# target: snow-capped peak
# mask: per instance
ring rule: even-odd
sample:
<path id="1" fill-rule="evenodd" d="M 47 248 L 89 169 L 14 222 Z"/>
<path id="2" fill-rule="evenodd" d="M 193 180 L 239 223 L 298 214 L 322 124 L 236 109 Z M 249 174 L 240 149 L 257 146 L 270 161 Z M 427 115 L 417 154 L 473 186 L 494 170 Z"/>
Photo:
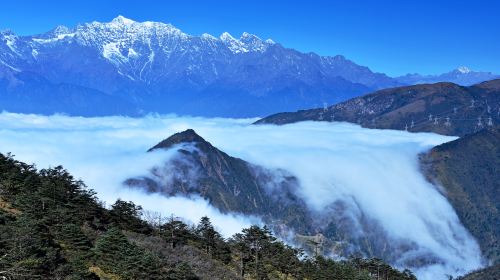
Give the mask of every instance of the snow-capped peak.
<path id="1" fill-rule="evenodd" d="M 254 35 L 247 32 L 243 32 L 240 38 L 240 39 L 247 38 L 251 38 L 255 37 L 258 38 L 258 37 Z"/>
<path id="2" fill-rule="evenodd" d="M 463 74 L 466 74 L 471 72 L 471 71 L 468 67 L 464 66 L 460 66 L 455 70 Z"/>
<path id="3" fill-rule="evenodd" d="M 237 41 L 230 33 L 226 32 L 225 32 L 221 34 L 219 38 L 224 42 Z"/>
<path id="4" fill-rule="evenodd" d="M 276 43 L 271 39 L 269 38 L 270 39 L 266 39 L 265 42 L 266 43 L 272 45 Z"/>
<path id="5" fill-rule="evenodd" d="M 110 22 L 115 23 L 116 23 L 128 25 L 135 23 L 135 21 L 124 17 L 125 16 L 119 15 Z"/>
<path id="6" fill-rule="evenodd" d="M 52 33 L 55 35 L 67 34 L 71 33 L 71 31 L 68 27 L 61 25 L 58 26 L 52 30 Z"/>
<path id="7" fill-rule="evenodd" d="M 243 33 L 239 39 L 235 38 L 227 32 L 223 32 L 219 37 L 222 42 L 234 53 L 244 53 L 252 51 L 256 51 L 261 52 L 267 49 L 268 45 L 276 44 L 270 39 L 263 41 L 255 35 L 251 34 L 247 32 L 243 32 Z"/>

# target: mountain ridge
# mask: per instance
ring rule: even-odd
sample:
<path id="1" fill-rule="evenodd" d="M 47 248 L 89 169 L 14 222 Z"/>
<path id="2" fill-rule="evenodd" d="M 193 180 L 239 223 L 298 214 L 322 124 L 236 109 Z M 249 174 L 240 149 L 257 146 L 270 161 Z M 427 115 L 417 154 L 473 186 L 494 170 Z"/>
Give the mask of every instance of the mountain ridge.
<path id="1" fill-rule="evenodd" d="M 250 117 L 316 104 L 332 103 L 376 89 L 398 84 L 394 80 L 381 73 L 374 73 L 369 68 L 358 65 L 342 56 L 325 57 L 310 53 L 304 53 L 286 48 L 270 39 L 264 40 L 245 31 L 238 40 L 226 32 L 217 38 L 211 35 L 191 36 L 170 24 L 155 22 L 136 22 L 120 16 L 108 23 L 95 22 L 80 24 L 73 28 L 59 26 L 46 33 L 30 36 L 17 36 L 11 32 L 2 32 L 0 36 L 0 63 L 18 72 L 28 71 L 36 73 L 52 83 L 66 83 L 93 89 L 125 99 L 138 107 L 138 111 L 149 112 L 189 114 L 211 116 Z M 11 92 L 16 89 L 5 87 L 0 89 L 0 97 Z"/>
<path id="2" fill-rule="evenodd" d="M 18 36 L 11 31 L 0 31 L 0 101 L 7 100 L 0 109 L 13 112 L 29 112 L 38 105 L 23 89 L 5 86 L 16 82 L 8 72 L 33 73 L 53 84 L 66 84 L 76 88 L 84 88 L 103 93 L 116 100 L 117 104 L 128 103 L 119 114 L 132 116 L 150 113 L 171 113 L 212 117 L 258 117 L 280 112 L 320 106 L 325 103 L 333 104 L 377 90 L 418 82 L 425 76 L 401 78 L 393 78 L 360 65 L 341 55 L 321 56 L 313 52 L 305 53 L 286 47 L 270 39 L 262 40 L 257 36 L 244 31 L 238 39 L 226 32 L 217 37 L 205 33 L 199 36 L 189 35 L 171 24 L 150 21 L 138 22 L 119 16 L 108 22 L 94 22 L 78 24 L 74 27 L 58 26 L 48 32 L 36 35 Z M 53 106 L 45 110 L 32 112 L 47 114 L 61 113 L 86 116 L 116 114 L 116 110 L 94 113 L 91 107 L 86 107 L 83 114 L 78 102 L 64 96 L 53 97 L 49 92 L 41 94 L 43 99 L 52 99 Z M 26 81 L 26 87 L 33 88 L 44 86 L 32 81 Z M 454 77 L 444 76 L 436 79 L 456 81 Z M 472 71 L 460 71 L 461 75 L 477 75 Z M 77 91 L 66 90 L 71 96 Z M 99 102 L 89 100 L 93 105 Z"/>
<path id="3" fill-rule="evenodd" d="M 369 128 L 405 130 L 412 132 L 432 132 L 447 135 L 461 136 L 478 131 L 486 127 L 491 127 L 500 122 L 500 79 L 497 79 L 466 87 L 451 83 L 443 83 L 414 85 L 380 90 L 364 96 L 354 98 L 329 107 L 320 108 L 275 114 L 259 120 L 254 124 L 284 124 L 302 121 L 342 121 L 354 123 Z"/>
<path id="4" fill-rule="evenodd" d="M 435 75 L 423 75 L 416 73 L 395 77 L 395 79 L 404 84 L 418 84 L 444 82 L 450 82 L 464 86 L 468 86 L 486 81 L 500 78 L 500 75 L 490 72 L 474 71 L 465 66 L 460 66 L 455 69 L 449 72 L 444 73 Z"/>

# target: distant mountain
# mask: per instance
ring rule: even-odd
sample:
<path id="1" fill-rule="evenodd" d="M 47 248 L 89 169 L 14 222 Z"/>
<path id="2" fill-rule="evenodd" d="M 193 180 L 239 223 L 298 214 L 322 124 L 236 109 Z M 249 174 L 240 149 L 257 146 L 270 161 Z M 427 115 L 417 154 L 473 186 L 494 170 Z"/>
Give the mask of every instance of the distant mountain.
<path id="1" fill-rule="evenodd" d="M 474 236 L 478 241 L 485 257 L 495 263 L 500 264 L 500 126 L 498 125 L 492 128 L 484 130 L 435 147 L 421 158 L 423 170 L 429 180 L 442 187 L 442 192 L 448 199 L 456 211 L 462 223 Z"/>
<path id="2" fill-rule="evenodd" d="M 465 86 L 467 86 L 479 83 L 486 81 L 500 78 L 500 75 L 489 72 L 478 72 L 470 70 L 469 67 L 461 66 L 447 73 L 436 75 L 430 75 L 410 74 L 394 78 L 399 82 L 403 84 L 413 85 L 414 84 L 434 83 L 441 82 L 449 82 Z"/>
<path id="3" fill-rule="evenodd" d="M 454 135 L 461 136 L 478 131 L 486 127 L 490 127 L 500 123 L 500 79 L 466 87 L 461 86 L 451 83 L 426 84 L 385 89 L 363 96 L 352 99 L 329 107 L 285 113 L 280 113 L 261 119 L 255 123 L 260 124 L 284 124 L 302 121 L 342 121 L 356 123 L 369 128 L 407 130 L 413 132 L 433 132 L 446 135 Z"/>
<path id="4" fill-rule="evenodd" d="M 112 114 L 126 102 L 133 106 L 124 105 L 122 114 L 148 112 L 189 114 L 207 116 L 251 117 L 307 107 L 321 106 L 325 102 L 330 104 L 378 89 L 400 85 L 397 81 L 383 74 L 373 72 L 366 67 L 360 66 L 342 56 L 324 57 L 311 53 L 302 53 L 269 40 L 262 40 L 256 36 L 245 32 L 238 40 L 226 32 L 217 38 L 206 33 L 200 36 L 191 36 L 171 25 L 157 22 L 137 22 L 119 16 L 110 22 L 104 23 L 96 22 L 80 24 L 73 28 L 60 26 L 46 33 L 32 36 L 17 36 L 9 31 L 0 32 L 0 101 L 10 100 L 8 106 L 1 102 L 0 109 L 25 112 L 39 105 L 36 96 L 31 90 L 40 87 L 37 81 L 25 80 L 22 87 L 11 87 L 18 79 L 14 76 L 33 75 L 53 86 L 68 85 L 62 94 L 50 96 L 51 89 L 42 95 L 55 104 L 45 109 L 44 113 L 59 112 L 78 115 L 102 114 L 72 99 L 76 95 L 81 95 L 84 103 L 100 104 L 97 97 L 87 99 L 81 91 L 92 92 L 92 96 L 115 98 L 116 102 L 107 113 Z"/>

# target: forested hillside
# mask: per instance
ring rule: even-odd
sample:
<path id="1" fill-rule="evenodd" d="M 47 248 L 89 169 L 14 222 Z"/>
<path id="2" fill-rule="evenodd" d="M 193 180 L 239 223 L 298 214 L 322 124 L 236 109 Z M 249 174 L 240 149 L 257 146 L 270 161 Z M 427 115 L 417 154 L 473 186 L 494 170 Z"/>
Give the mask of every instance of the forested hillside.
<path id="1" fill-rule="evenodd" d="M 500 217 L 499 213 L 500 209 L 500 125 L 490 129 L 486 129 L 481 131 L 435 147 L 428 153 L 422 156 L 421 160 L 424 171 L 429 179 L 444 188 L 444 193 L 456 211 L 461 221 L 479 242 L 483 253 L 489 260 L 497 264 L 500 262 Z"/>
<path id="2" fill-rule="evenodd" d="M 75 179 L 61 167 L 38 170 L 33 166 L 17 161 L 10 156 L 0 154 L 0 278 L 5 279 L 416 279 L 409 271 L 400 272 L 378 260 L 354 259 L 342 261 L 333 261 L 320 256 L 312 257 L 303 256 L 302 252 L 278 241 L 266 227 L 252 226 L 228 239 L 221 237 L 208 218 L 204 217 L 197 225 L 188 225 L 175 217 L 163 218 L 158 214 L 143 212 L 141 207 L 131 202 L 118 200 L 108 208 L 98 201 L 93 191 Z"/>

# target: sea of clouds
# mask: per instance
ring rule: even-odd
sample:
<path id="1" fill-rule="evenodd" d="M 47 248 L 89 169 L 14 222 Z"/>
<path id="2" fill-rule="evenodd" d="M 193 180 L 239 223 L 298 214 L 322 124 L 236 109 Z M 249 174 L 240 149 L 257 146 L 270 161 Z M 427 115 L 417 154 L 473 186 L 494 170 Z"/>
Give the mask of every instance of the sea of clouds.
<path id="1" fill-rule="evenodd" d="M 114 117 L 87 118 L 60 116 L 45 116 L 2 113 L 0 117 L 0 153 L 12 152 L 18 160 L 36 164 L 40 168 L 62 165 L 96 191 L 100 199 L 111 205 L 118 198 L 133 201 L 147 210 L 160 212 L 166 215 L 174 214 L 194 223 L 205 215 L 209 216 L 224 236 L 229 236 L 252 224 L 261 223 L 258 217 L 249 217 L 236 214 L 223 214 L 201 198 L 166 197 L 123 187 L 123 181 L 128 178 L 144 175 L 153 167 L 160 164 L 174 155 L 175 151 L 158 151 L 146 153 L 148 149 L 174 133 L 191 128 L 218 148 L 231 155 L 264 167 L 284 169 L 295 175 L 300 183 L 299 195 L 304 199 L 311 210 L 320 213 L 334 203 L 340 201 L 347 205 L 351 216 L 355 219 L 365 217 L 377 222 L 387 236 L 396 241 L 404 240 L 415 245 L 415 250 L 402 254 L 396 266 L 417 255 L 431 254 L 440 262 L 413 270 L 420 279 L 446 279 L 446 275 L 459 275 L 481 266 L 481 255 L 477 243 L 460 223 L 456 213 L 436 187 L 426 181 L 419 171 L 418 154 L 455 138 L 428 133 L 411 133 L 400 131 L 367 129 L 345 123 L 305 122 L 283 126 L 265 125 L 250 125 L 255 119 L 233 119 L 166 116 L 149 116 L 142 118 Z M 369 234 L 361 226 L 357 234 Z"/>

